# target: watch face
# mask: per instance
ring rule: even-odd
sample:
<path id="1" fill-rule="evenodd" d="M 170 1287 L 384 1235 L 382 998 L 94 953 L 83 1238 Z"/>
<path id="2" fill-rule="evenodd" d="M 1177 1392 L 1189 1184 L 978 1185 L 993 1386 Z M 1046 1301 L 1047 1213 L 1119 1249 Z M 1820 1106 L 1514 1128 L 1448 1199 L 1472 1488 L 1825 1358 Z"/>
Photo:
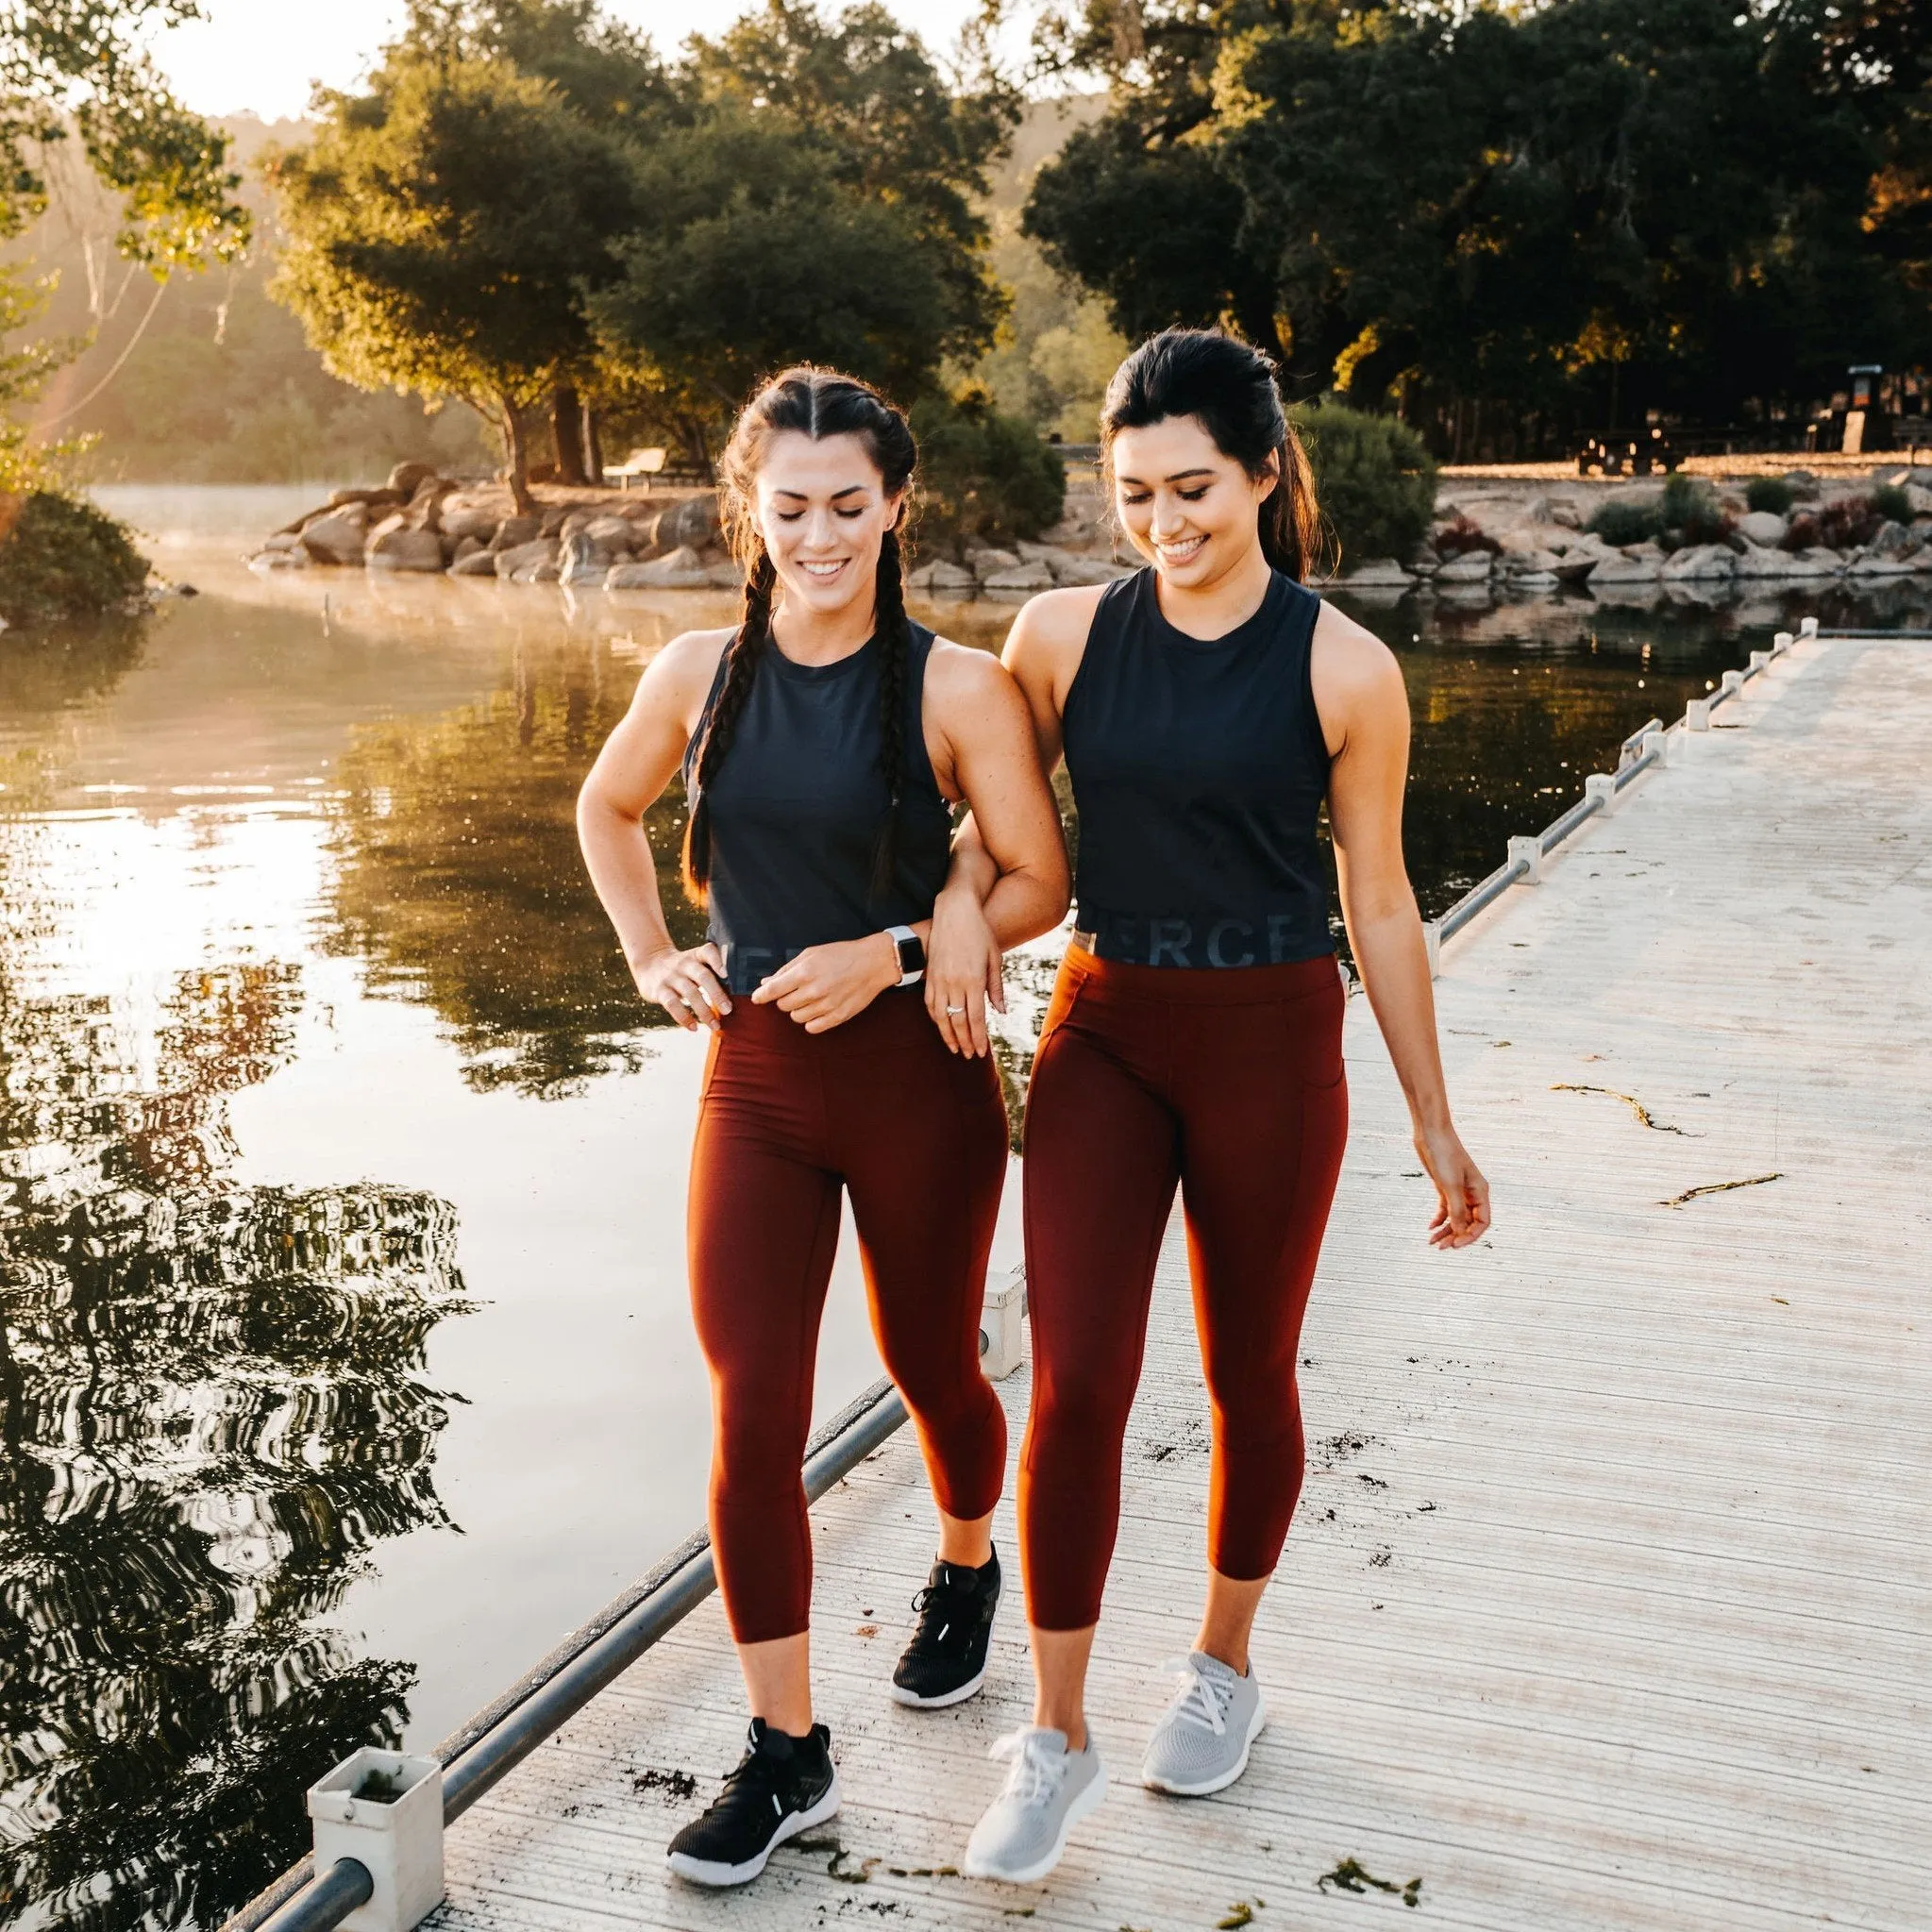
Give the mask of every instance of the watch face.
<path id="1" fill-rule="evenodd" d="M 926 963 L 923 945 L 916 933 L 909 933 L 897 939 L 895 943 L 902 974 L 923 970 Z"/>

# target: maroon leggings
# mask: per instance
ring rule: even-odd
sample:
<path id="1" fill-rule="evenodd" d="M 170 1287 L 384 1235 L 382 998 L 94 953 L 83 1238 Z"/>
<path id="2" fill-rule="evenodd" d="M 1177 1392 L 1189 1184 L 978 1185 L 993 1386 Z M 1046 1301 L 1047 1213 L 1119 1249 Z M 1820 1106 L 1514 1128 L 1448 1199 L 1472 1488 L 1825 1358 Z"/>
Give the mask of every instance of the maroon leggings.
<path id="1" fill-rule="evenodd" d="M 709 1519 L 722 1592 L 734 1638 L 748 1644 L 807 1630 L 813 1563 L 800 1463 L 808 1435 L 818 1330 L 840 1226 L 840 1189 L 849 1191 L 879 1350 L 916 1422 L 935 1498 L 947 1514 L 972 1520 L 992 1510 L 1001 1490 L 1005 1451 L 1004 1411 L 979 1368 L 978 1338 L 986 1267 L 1007 1158 L 1005 1116 L 992 1062 L 949 1053 L 916 991 L 888 991 L 847 1024 L 814 1036 L 776 1008 L 737 1000 L 709 1051 L 693 1156 L 689 1201 L 689 1260 L 696 1327 L 713 1376 L 714 1426 Z"/>
<path id="2" fill-rule="evenodd" d="M 1020 1534 L 1030 1621 L 1048 1630 L 1080 1629 L 1097 1622 L 1117 1525 L 1123 1436 L 1141 1369 L 1155 1263 L 1178 1182 L 1184 1195 L 1196 1315 L 1214 1421 L 1207 1553 L 1214 1569 L 1237 1580 L 1266 1577 L 1277 1563 L 1301 1487 L 1304 1451 L 1295 1369 L 1300 1332 L 1347 1134 L 1347 1099 L 1340 1048 L 1345 998 L 1334 958 L 1222 971 L 1117 965 L 1075 949 L 1064 962 L 1041 1037 L 1028 1102 L 1023 1175 L 1034 1390 L 1018 1478 Z"/>

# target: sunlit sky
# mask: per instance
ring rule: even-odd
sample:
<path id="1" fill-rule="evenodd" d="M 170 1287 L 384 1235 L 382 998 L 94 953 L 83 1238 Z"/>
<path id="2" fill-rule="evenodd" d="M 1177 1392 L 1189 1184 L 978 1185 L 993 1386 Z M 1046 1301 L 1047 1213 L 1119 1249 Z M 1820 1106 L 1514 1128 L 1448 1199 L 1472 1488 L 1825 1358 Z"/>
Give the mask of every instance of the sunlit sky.
<path id="1" fill-rule="evenodd" d="M 214 115 L 247 110 L 271 120 L 303 114 L 313 84 L 349 86 L 365 72 L 378 49 L 395 33 L 405 14 L 403 0 L 333 0 L 327 8 L 297 5 L 294 0 L 202 0 L 206 19 L 158 36 L 152 44 L 156 59 L 190 109 Z M 692 33 L 715 33 L 747 9 L 750 0 L 606 0 L 606 12 L 648 33 L 661 52 L 671 53 Z M 950 48 L 963 24 L 976 9 L 975 0 L 888 0 L 893 11 L 938 54 Z"/>

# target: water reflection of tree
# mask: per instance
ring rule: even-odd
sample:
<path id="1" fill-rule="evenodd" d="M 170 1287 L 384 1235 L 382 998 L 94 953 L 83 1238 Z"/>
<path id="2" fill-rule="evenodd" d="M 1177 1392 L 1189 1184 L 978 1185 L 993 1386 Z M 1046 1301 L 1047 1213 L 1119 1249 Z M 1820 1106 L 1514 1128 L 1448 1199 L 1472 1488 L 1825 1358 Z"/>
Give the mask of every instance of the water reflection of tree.
<path id="1" fill-rule="evenodd" d="M 299 993 L 294 968 L 249 961 L 184 974 L 172 986 L 149 1054 L 141 1057 L 109 1002 L 84 995 L 29 998 L 0 953 L 0 1916 L 93 1931 L 217 1921 L 301 1851 L 300 1788 L 356 1743 L 400 1738 L 411 1668 L 361 1657 L 326 1622 L 380 1539 L 445 1520 L 429 1472 L 446 1399 L 419 1380 L 428 1332 L 459 1302 L 453 1210 L 431 1195 L 371 1185 L 305 1191 L 231 1186 L 226 1100 L 289 1059 Z"/>
<path id="2" fill-rule="evenodd" d="M 646 1055 L 639 1030 L 669 1022 L 640 1002 L 580 861 L 574 820 L 575 797 L 585 770 L 628 703 L 632 680 L 611 664 L 602 640 L 570 639 L 546 651 L 519 645 L 507 685 L 484 701 L 428 719 L 401 718 L 359 731 L 341 766 L 334 948 L 369 960 L 374 986 L 428 1001 L 453 1031 L 473 1086 L 509 1085 L 545 1098 L 569 1094 L 599 1071 L 635 1068 Z M 703 919 L 685 900 L 676 872 L 685 816 L 681 790 L 674 786 L 647 819 L 674 936 L 686 946 L 702 938 Z"/>
<path id="3" fill-rule="evenodd" d="M 117 613 L 99 619 L 33 630 L 12 630 L 0 640 L 0 785 L 10 810 L 30 809 L 41 804 L 52 781 L 51 748 L 41 732 L 17 740 L 12 733 L 21 726 L 33 727 L 72 705 L 109 694 L 140 659 L 145 636 L 145 619 Z"/>

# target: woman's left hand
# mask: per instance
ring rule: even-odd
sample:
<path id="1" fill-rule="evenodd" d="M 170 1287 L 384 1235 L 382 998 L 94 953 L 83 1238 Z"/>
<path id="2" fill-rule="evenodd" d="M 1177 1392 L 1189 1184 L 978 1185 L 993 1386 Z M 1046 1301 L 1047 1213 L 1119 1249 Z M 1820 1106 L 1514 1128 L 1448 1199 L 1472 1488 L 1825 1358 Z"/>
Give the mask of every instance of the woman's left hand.
<path id="1" fill-rule="evenodd" d="M 1488 1231 L 1491 1224 L 1489 1185 L 1452 1126 L 1418 1130 L 1414 1139 L 1417 1150 L 1437 1190 L 1438 1201 L 1427 1234 L 1431 1245 L 1441 1250 L 1468 1246 Z"/>
<path id="2" fill-rule="evenodd" d="M 882 932 L 855 941 L 832 943 L 805 949 L 779 971 L 764 981 L 751 997 L 753 1003 L 776 1005 L 813 1034 L 828 1031 L 862 1012 L 882 991 L 897 984 L 901 974 L 897 949 L 889 936 Z"/>

